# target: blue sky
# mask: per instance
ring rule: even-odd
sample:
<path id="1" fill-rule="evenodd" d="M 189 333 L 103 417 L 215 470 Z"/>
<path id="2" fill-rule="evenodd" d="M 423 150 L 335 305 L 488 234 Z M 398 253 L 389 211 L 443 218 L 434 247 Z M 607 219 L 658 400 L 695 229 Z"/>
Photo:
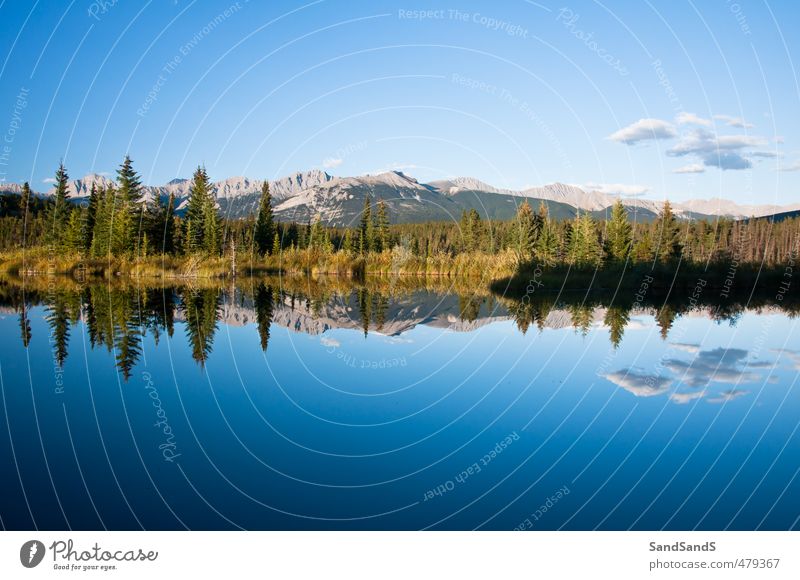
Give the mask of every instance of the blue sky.
<path id="1" fill-rule="evenodd" d="M 355 175 L 397 168 L 424 181 L 467 174 L 501 187 L 518 188 L 558 181 L 653 198 L 725 197 L 744 203 L 797 203 L 800 172 L 798 41 L 793 29 L 800 16 L 796 2 L 568 2 L 370 1 L 267 2 L 242 1 L 42 1 L 0 3 L 0 180 L 29 181 L 41 191 L 62 157 L 72 176 L 113 171 L 128 152 L 148 184 L 187 176 L 198 163 L 204 163 L 214 179 L 237 175 L 272 178 L 317 167 L 336 175 Z"/>

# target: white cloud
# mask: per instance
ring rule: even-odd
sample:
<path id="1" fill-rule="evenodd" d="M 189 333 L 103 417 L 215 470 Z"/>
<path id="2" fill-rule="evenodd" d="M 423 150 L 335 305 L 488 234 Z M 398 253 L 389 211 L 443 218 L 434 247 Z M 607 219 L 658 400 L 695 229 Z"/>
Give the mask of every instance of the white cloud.
<path id="1" fill-rule="evenodd" d="M 667 151 L 667 155 L 675 157 L 694 155 L 700 158 L 705 166 L 715 166 L 721 169 L 745 169 L 752 166 L 752 162 L 740 151 L 744 149 L 766 145 L 767 141 L 764 137 L 745 135 L 730 135 L 720 136 L 701 128 L 697 128 L 682 136 L 678 143 Z"/>
<path id="2" fill-rule="evenodd" d="M 698 391 L 687 393 L 672 393 L 669 398 L 677 404 L 686 404 L 693 400 L 701 398 L 705 395 L 705 390 L 700 390 L 702 391 Z"/>
<path id="3" fill-rule="evenodd" d="M 675 122 L 682 125 L 689 124 L 708 126 L 711 126 L 711 121 L 707 119 L 698 116 L 692 113 L 682 112 L 676 116 Z"/>
<path id="4" fill-rule="evenodd" d="M 788 349 L 774 349 L 772 350 L 780 355 L 785 355 L 790 361 L 794 370 L 800 371 L 800 351 Z"/>
<path id="5" fill-rule="evenodd" d="M 761 137 L 746 135 L 734 135 L 718 136 L 707 130 L 698 128 L 693 130 L 681 137 L 678 143 L 668 151 L 668 155 L 675 156 L 681 156 L 695 153 L 699 154 L 716 153 L 720 151 L 734 151 L 749 147 L 763 146 L 767 141 Z"/>
<path id="6" fill-rule="evenodd" d="M 673 125 L 668 122 L 659 119 L 645 118 L 638 121 L 611 134 L 608 138 L 614 141 L 632 145 L 643 141 L 675 138 L 677 134 Z"/>
<path id="7" fill-rule="evenodd" d="M 56 179 L 54 178 L 46 178 L 42 180 L 43 183 L 48 184 L 54 184 L 56 183 Z"/>
<path id="8" fill-rule="evenodd" d="M 410 344 L 415 342 L 411 339 L 400 336 L 385 336 L 384 342 L 391 344 Z"/>
<path id="9" fill-rule="evenodd" d="M 581 187 L 587 191 L 596 191 L 607 194 L 627 196 L 639 196 L 649 192 L 649 187 L 641 185 L 635 184 L 607 183 L 599 183 L 589 182 Z"/>
<path id="10" fill-rule="evenodd" d="M 607 374 L 603 377 L 638 397 L 647 397 L 659 395 L 668 391 L 671 379 L 659 376 L 640 373 L 632 369 L 625 369 Z"/>
<path id="11" fill-rule="evenodd" d="M 342 158 L 337 158 L 329 157 L 324 159 L 322 163 L 323 167 L 327 169 L 331 169 L 337 167 L 342 164 L 343 160 Z"/>
<path id="12" fill-rule="evenodd" d="M 740 154 L 733 152 L 728 153 L 707 154 L 703 159 L 704 165 L 717 167 L 723 170 L 740 170 L 752 167 L 752 162 Z"/>
<path id="13" fill-rule="evenodd" d="M 341 346 L 340 342 L 338 340 L 328 337 L 324 336 L 320 338 L 320 342 L 323 346 L 337 348 Z"/>
<path id="14" fill-rule="evenodd" d="M 700 349 L 700 345 L 692 343 L 682 343 L 674 342 L 670 343 L 673 348 L 679 350 L 686 352 L 693 353 L 697 353 Z"/>
<path id="15" fill-rule="evenodd" d="M 368 173 L 374 175 L 396 171 L 401 171 L 410 170 L 418 168 L 418 165 L 410 163 L 392 162 L 387 166 Z"/>
<path id="16" fill-rule="evenodd" d="M 714 119 L 720 120 L 724 122 L 729 126 L 739 128 L 752 128 L 755 126 L 751 123 L 747 122 L 744 119 L 720 114 L 718 115 L 714 115 Z"/>
<path id="17" fill-rule="evenodd" d="M 712 398 L 708 398 L 707 401 L 710 403 L 718 404 L 725 403 L 745 395 L 749 394 L 750 391 L 738 389 L 731 389 L 720 393 L 716 396 Z"/>
<path id="18" fill-rule="evenodd" d="M 800 171 L 800 159 L 799 159 L 787 165 L 779 166 L 779 170 L 787 172 Z"/>
<path id="19" fill-rule="evenodd" d="M 705 172 L 705 166 L 699 163 L 692 163 L 678 168 L 673 170 L 673 173 L 680 174 L 690 174 L 701 173 Z"/>
<path id="20" fill-rule="evenodd" d="M 670 359 L 664 362 L 665 367 L 680 377 L 682 383 L 695 387 L 703 387 L 712 382 L 734 384 L 761 380 L 761 375 L 747 370 L 749 367 L 762 368 L 773 363 L 748 363 L 746 359 L 748 351 L 742 349 L 732 348 L 728 349 L 720 347 L 712 350 L 702 351 L 692 360 Z"/>

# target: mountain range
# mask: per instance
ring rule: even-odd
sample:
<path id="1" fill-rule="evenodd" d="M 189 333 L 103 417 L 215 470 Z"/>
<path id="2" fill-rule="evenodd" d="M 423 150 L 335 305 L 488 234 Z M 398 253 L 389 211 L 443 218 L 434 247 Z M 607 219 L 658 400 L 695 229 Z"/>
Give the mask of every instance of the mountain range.
<path id="1" fill-rule="evenodd" d="M 527 199 L 536 210 L 540 202 L 544 202 L 555 219 L 571 218 L 579 211 L 588 212 L 598 219 L 605 217 L 618 196 L 569 184 L 557 183 L 520 190 L 497 188 L 474 178 L 464 177 L 421 183 L 414 178 L 399 171 L 352 177 L 335 177 L 321 170 L 300 172 L 269 182 L 276 218 L 283 221 L 309 222 L 318 216 L 325 224 L 339 226 L 356 224 L 368 194 L 373 200 L 381 199 L 388 205 L 390 220 L 396 223 L 434 221 L 458 221 L 463 210 L 476 209 L 484 219 L 505 220 L 513 216 L 519 204 Z M 768 205 L 741 205 L 728 200 L 716 198 L 673 203 L 673 208 L 678 216 L 687 219 L 711 218 L 721 216 L 738 219 L 800 211 L 800 203 L 786 206 Z M 244 177 L 232 177 L 212 184 L 219 210 L 228 217 L 235 218 L 253 214 L 257 208 L 263 181 Z M 190 179 L 174 179 L 162 186 L 144 186 L 144 198 L 175 196 L 178 213 L 185 209 L 190 189 Z M 663 202 L 638 198 L 621 198 L 632 219 L 640 221 L 650 221 L 658 214 Z M 93 185 L 104 188 L 114 182 L 104 175 L 90 174 L 69 183 L 68 196 L 76 202 L 87 198 Z M 21 187 L 16 184 L 0 184 L 0 193 L 19 194 Z M 38 194 L 47 197 L 52 191 Z"/>

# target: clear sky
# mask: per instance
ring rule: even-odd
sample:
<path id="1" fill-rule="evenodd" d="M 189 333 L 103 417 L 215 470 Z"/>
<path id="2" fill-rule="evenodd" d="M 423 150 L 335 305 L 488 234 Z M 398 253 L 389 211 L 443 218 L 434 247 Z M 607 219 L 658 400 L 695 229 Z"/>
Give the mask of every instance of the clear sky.
<path id="1" fill-rule="evenodd" d="M 29 181 L 41 191 L 62 157 L 72 177 L 113 171 L 128 152 L 147 183 L 156 184 L 187 175 L 201 162 L 215 179 L 238 175 L 275 178 L 300 170 L 323 168 L 335 175 L 355 175 L 397 168 L 423 181 L 470 175 L 501 187 L 518 188 L 560 181 L 653 198 L 726 197 L 743 203 L 800 202 L 800 41 L 796 35 L 800 11 L 797 1 L 552 2 L 504 1 L 251 1 L 7 0 L 0 3 L 0 180 Z"/>

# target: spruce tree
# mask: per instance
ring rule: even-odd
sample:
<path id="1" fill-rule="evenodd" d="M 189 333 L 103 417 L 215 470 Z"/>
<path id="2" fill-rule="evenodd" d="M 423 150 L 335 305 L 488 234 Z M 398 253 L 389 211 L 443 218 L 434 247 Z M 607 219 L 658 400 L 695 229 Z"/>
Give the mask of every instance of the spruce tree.
<path id="1" fill-rule="evenodd" d="M 543 266 L 551 266 L 555 265 L 559 257 L 559 241 L 558 234 L 555 227 L 547 212 L 546 206 L 542 203 L 540 208 L 539 216 L 542 223 L 541 231 L 535 245 L 535 252 L 536 258 Z"/>
<path id="2" fill-rule="evenodd" d="M 48 218 L 48 238 L 51 244 L 60 250 L 63 250 L 64 241 L 68 223 L 70 210 L 71 208 L 67 196 L 67 192 L 69 177 L 62 162 L 58 168 L 55 175 L 55 187 L 53 195 L 53 203 Z"/>
<path id="3" fill-rule="evenodd" d="M 84 232 L 84 218 L 82 210 L 78 208 L 74 208 L 70 213 L 63 239 L 63 249 L 69 252 L 81 252 L 85 249 Z"/>
<path id="4" fill-rule="evenodd" d="M 22 186 L 20 198 L 20 216 L 25 220 L 30 209 L 32 194 L 30 187 L 28 182 L 24 182 Z"/>
<path id="5" fill-rule="evenodd" d="M 222 248 L 222 232 L 213 198 L 209 192 L 208 200 L 204 206 L 203 231 L 203 250 L 209 255 L 214 256 L 219 255 Z"/>
<path id="6" fill-rule="evenodd" d="M 359 226 L 359 235 L 358 237 L 359 253 L 363 255 L 371 251 L 372 249 L 372 220 L 371 199 L 368 193 L 366 196 Z"/>
<path id="7" fill-rule="evenodd" d="M 661 212 L 656 223 L 657 247 L 656 251 L 658 259 L 662 262 L 668 262 L 678 257 L 681 251 L 679 227 L 677 220 L 672 211 L 669 201 L 665 201 Z"/>
<path id="8" fill-rule="evenodd" d="M 176 251 L 176 227 L 175 204 L 175 198 L 173 193 L 170 193 L 163 211 L 163 235 L 161 245 L 161 251 L 165 254 L 174 254 Z"/>
<path id="9" fill-rule="evenodd" d="M 114 209 L 114 200 L 115 194 L 113 186 L 110 186 L 97 191 L 97 206 L 92 233 L 91 254 L 97 257 L 110 255 L 111 250 L 111 231 Z"/>
<path id="10" fill-rule="evenodd" d="M 627 212 L 624 207 L 620 199 L 618 199 L 613 206 L 610 219 L 607 223 L 606 238 L 606 245 L 609 258 L 614 261 L 623 262 L 627 259 L 631 250 L 632 240 L 632 227 L 628 220 Z"/>
<path id="11" fill-rule="evenodd" d="M 584 212 L 583 214 L 578 213 L 572 225 L 568 255 L 569 255 L 570 264 L 583 267 L 599 265 L 602 259 L 602 249 L 600 245 L 595 224 L 591 217 L 588 213 Z"/>
<path id="12" fill-rule="evenodd" d="M 523 261 L 527 261 L 532 258 L 538 234 L 538 221 L 526 199 L 518 208 L 513 227 L 513 247 L 517 254 L 518 260 Z"/>
<path id="13" fill-rule="evenodd" d="M 637 236 L 638 238 L 633 246 L 632 253 L 634 261 L 645 263 L 653 260 L 654 256 L 652 238 L 649 227 L 644 224 L 642 233 Z"/>
<path id="14" fill-rule="evenodd" d="M 84 221 L 83 242 L 84 248 L 87 252 L 91 250 L 99 203 L 99 195 L 97 189 L 96 184 L 92 183 L 86 215 Z"/>
<path id="15" fill-rule="evenodd" d="M 276 255 L 280 253 L 281 249 L 281 243 L 280 236 L 276 228 L 274 233 L 271 251 L 272 255 Z"/>
<path id="16" fill-rule="evenodd" d="M 114 214 L 112 249 L 115 254 L 139 252 L 144 231 L 143 225 L 145 221 L 144 208 L 142 202 L 142 187 L 140 178 L 133 168 L 132 161 L 127 154 L 117 172 L 117 196 Z"/>
<path id="17" fill-rule="evenodd" d="M 220 233 L 213 196 L 211 192 L 211 185 L 205 168 L 199 166 L 194 173 L 190 188 L 184 227 L 184 236 L 185 252 L 190 253 L 219 253 Z"/>
<path id="18" fill-rule="evenodd" d="M 254 234 L 254 240 L 256 244 L 259 255 L 263 257 L 273 252 L 273 243 L 276 232 L 274 225 L 274 219 L 268 180 L 265 179 L 262 188 Z"/>
<path id="19" fill-rule="evenodd" d="M 353 249 L 353 237 L 351 228 L 347 228 L 345 231 L 341 247 L 341 251 L 348 254 L 352 253 Z"/>
<path id="20" fill-rule="evenodd" d="M 375 250 L 379 252 L 390 249 L 390 242 L 389 238 L 390 234 L 390 224 L 386 205 L 383 200 L 379 200 L 377 204 L 377 210 L 375 228 Z"/>

